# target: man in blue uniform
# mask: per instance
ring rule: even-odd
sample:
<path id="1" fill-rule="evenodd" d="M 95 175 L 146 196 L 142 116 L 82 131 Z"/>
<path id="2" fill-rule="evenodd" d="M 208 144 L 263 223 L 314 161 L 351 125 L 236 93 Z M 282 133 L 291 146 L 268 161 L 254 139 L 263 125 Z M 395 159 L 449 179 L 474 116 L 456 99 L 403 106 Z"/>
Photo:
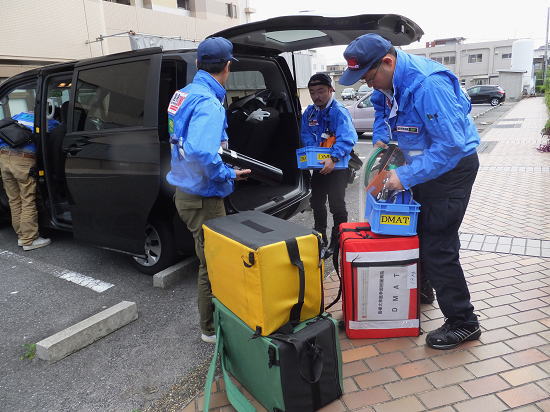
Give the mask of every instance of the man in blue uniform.
<path id="1" fill-rule="evenodd" d="M 12 226 L 18 237 L 18 245 L 27 251 L 47 246 L 51 243 L 51 239 L 39 237 L 38 213 L 36 206 L 36 178 L 29 173 L 36 165 L 36 145 L 31 143 L 13 148 L 0 138 L 0 168 L 4 188 L 9 201 Z M 34 112 L 22 112 L 13 116 L 12 119 L 17 120 L 19 124 L 33 131 L 34 127 Z M 51 118 L 48 122 L 48 129 L 54 128 L 59 123 Z"/>
<path id="2" fill-rule="evenodd" d="M 330 148 L 330 158 L 324 159 L 319 162 L 323 164 L 322 169 L 313 171 L 311 180 L 312 194 L 310 201 L 314 216 L 314 228 L 322 235 L 325 245 L 327 242 L 327 215 L 326 202 L 328 197 L 329 207 L 333 217 L 333 225 L 330 243 L 323 257 L 327 258 L 333 254 L 338 242 L 338 230 L 340 224 L 347 221 L 347 213 L 345 199 L 345 192 L 349 175 L 348 169 L 334 169 L 335 165 L 351 152 L 357 140 L 357 135 L 349 113 L 333 96 L 334 91 L 330 77 L 322 73 L 317 73 L 311 77 L 308 83 L 308 87 L 313 104 L 307 107 L 302 117 L 301 130 L 301 141 L 303 146 L 320 146 Z"/>
<path id="3" fill-rule="evenodd" d="M 426 58 L 415 56 L 393 48 L 390 42 L 378 35 L 372 33 L 358 37 L 343 52 L 349 66 L 339 82 L 348 86 L 362 79 L 370 86 L 376 89 L 371 100 L 375 108 L 375 121 L 373 133 L 373 144 L 384 147 L 391 139 L 396 139 L 405 156 L 406 165 L 391 171 L 386 187 L 393 190 L 413 188 L 414 196 L 421 205 L 418 231 L 420 242 L 421 269 L 435 290 L 440 308 L 446 319 L 444 325 L 427 335 L 426 342 L 430 347 L 438 349 L 450 349 L 466 341 L 478 339 L 481 332 L 459 260 L 460 245 L 458 231 L 467 207 L 479 164 L 476 151 L 480 138 L 470 115 L 471 104 L 462 91 L 455 75 L 444 66 Z"/>
<path id="4" fill-rule="evenodd" d="M 206 342 L 214 343 L 216 339 L 214 332 L 212 294 L 205 261 L 202 225 L 204 221 L 225 215 L 224 198 L 234 190 L 234 180 L 244 179 L 250 170 L 236 170 L 224 164 L 218 152 L 221 146 L 226 146 L 228 138 L 226 131 L 227 124 L 225 110 L 223 103 L 226 92 L 224 86 L 229 76 L 231 63 L 234 59 L 232 55 L 232 44 L 225 38 L 218 37 L 207 39 L 200 43 L 197 50 L 197 66 L 199 70 L 191 83 L 174 94 L 168 107 L 169 127 L 171 142 L 171 170 L 167 176 L 167 181 L 176 187 L 175 202 L 179 215 L 193 235 L 196 253 L 199 259 L 198 282 L 198 304 L 202 334 L 201 339 Z"/>

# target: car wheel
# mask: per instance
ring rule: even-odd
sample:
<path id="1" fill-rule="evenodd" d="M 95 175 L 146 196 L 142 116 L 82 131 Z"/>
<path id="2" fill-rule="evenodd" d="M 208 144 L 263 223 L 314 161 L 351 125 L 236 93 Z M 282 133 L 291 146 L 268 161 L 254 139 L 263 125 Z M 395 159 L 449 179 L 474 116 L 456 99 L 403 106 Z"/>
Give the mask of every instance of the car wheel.
<path id="1" fill-rule="evenodd" d="M 496 98 L 491 98 L 490 102 L 491 106 L 496 106 L 500 103 L 500 99 L 499 99 L 495 97 Z"/>
<path id="2" fill-rule="evenodd" d="M 144 243 L 145 258 L 132 256 L 132 262 L 135 268 L 141 272 L 146 274 L 153 275 L 161 271 L 174 263 L 177 256 L 175 248 L 175 244 L 173 231 L 170 225 L 166 222 L 159 219 L 155 219 L 148 223 L 145 228 L 145 245 Z"/>

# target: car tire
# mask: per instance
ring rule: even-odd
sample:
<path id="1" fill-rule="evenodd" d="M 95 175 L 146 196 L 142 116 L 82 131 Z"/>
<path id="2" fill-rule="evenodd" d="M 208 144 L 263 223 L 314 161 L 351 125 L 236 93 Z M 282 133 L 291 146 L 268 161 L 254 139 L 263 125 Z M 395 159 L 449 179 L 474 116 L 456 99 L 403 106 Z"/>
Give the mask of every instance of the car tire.
<path id="1" fill-rule="evenodd" d="M 146 258 L 136 257 L 132 257 L 131 261 L 134 267 L 141 272 L 146 274 L 153 275 L 161 271 L 174 263 L 177 257 L 173 229 L 169 223 L 160 219 L 153 219 L 145 226 L 145 242 L 144 246 Z"/>
<path id="2" fill-rule="evenodd" d="M 498 106 L 496 105 L 500 104 L 500 99 L 495 97 L 493 98 L 491 98 L 489 104 L 490 102 L 491 106 Z"/>

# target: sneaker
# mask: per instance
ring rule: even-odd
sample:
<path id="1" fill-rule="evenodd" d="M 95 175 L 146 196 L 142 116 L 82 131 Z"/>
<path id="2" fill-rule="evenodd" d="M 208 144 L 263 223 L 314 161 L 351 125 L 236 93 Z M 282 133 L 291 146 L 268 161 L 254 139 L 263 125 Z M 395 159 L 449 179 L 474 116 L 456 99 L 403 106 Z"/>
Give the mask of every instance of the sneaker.
<path id="1" fill-rule="evenodd" d="M 216 342 L 216 335 L 209 335 L 201 334 L 201 340 L 207 343 L 211 343 L 215 344 Z"/>
<path id="2" fill-rule="evenodd" d="M 43 238 L 39 237 L 33 241 L 30 245 L 22 245 L 24 251 L 27 251 L 43 247 L 49 245 L 52 241 L 48 238 Z"/>
<path id="3" fill-rule="evenodd" d="M 17 241 L 19 247 L 22 247 L 23 245 L 23 244 L 22 240 L 18 239 L 18 243 Z"/>
<path id="4" fill-rule="evenodd" d="M 433 331 L 429 332 L 426 338 L 426 344 L 430 347 L 436 349 L 445 350 L 454 348 L 466 341 L 470 341 L 479 339 L 481 332 L 479 324 L 471 325 L 452 326 L 447 320 L 441 327 Z"/>

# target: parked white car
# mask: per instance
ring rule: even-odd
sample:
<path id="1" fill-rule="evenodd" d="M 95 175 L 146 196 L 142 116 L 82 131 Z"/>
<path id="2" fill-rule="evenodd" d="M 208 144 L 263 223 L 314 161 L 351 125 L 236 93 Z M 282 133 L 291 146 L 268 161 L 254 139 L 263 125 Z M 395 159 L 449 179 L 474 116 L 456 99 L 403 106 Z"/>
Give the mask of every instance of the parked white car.
<path id="1" fill-rule="evenodd" d="M 341 92 L 341 96 L 342 100 L 352 100 L 356 99 L 356 90 L 353 88 L 346 88 Z"/>

